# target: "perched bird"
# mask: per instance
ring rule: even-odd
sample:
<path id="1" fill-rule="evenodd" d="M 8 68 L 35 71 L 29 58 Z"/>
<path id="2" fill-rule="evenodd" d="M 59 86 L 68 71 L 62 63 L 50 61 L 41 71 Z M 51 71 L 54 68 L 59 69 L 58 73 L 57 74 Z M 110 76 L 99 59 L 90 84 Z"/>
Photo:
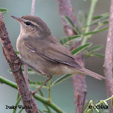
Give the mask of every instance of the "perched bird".
<path id="1" fill-rule="evenodd" d="M 43 76 L 47 76 L 48 78 L 45 82 L 45 83 L 50 80 L 53 75 L 57 75 L 72 74 L 78 74 L 83 75 L 85 74 L 93 77 L 100 80 L 105 79 L 104 77 L 98 74 L 87 69 L 80 65 L 79 64 L 75 59 L 73 55 L 71 54 L 69 50 L 59 43 L 56 39 L 51 33 L 50 30 L 44 21 L 38 17 L 34 16 L 32 16 L 26 15 L 28 16 L 23 16 L 20 18 L 19 18 L 12 16 L 11 17 L 17 20 L 20 24 L 21 28 L 19 36 L 17 40 L 16 47 L 19 52 L 23 62 L 29 66 L 31 68 Z"/>

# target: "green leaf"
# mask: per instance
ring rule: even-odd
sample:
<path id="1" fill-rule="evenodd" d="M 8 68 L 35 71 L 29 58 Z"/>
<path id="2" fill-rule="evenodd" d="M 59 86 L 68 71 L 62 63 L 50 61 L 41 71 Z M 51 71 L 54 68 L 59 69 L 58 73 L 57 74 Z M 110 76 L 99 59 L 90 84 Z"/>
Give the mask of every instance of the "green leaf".
<path id="1" fill-rule="evenodd" d="M 31 74 L 35 74 L 37 73 L 30 68 L 28 68 L 28 73 Z M 9 68 L 8 72 L 12 73 L 12 70 L 10 69 Z M 22 68 L 22 72 L 24 72 L 24 68 Z"/>
<path id="2" fill-rule="evenodd" d="M 28 73 L 31 74 L 36 74 L 36 72 L 29 68 L 28 69 Z M 23 70 L 24 72 L 24 69 Z"/>
<path id="3" fill-rule="evenodd" d="M 92 52 L 98 51 L 103 48 L 103 45 L 98 45 L 94 46 L 87 51 Z"/>
<path id="4" fill-rule="evenodd" d="M 95 16 L 91 19 L 96 20 L 102 18 L 104 16 L 98 15 L 100 16 Z"/>
<path id="5" fill-rule="evenodd" d="M 23 113 L 21 112 L 25 109 L 21 109 L 18 113 Z"/>
<path id="6" fill-rule="evenodd" d="M 99 111 L 96 107 L 95 109 L 97 112 L 98 113 L 99 113 Z"/>
<path id="7" fill-rule="evenodd" d="M 68 16 L 64 16 L 65 18 L 68 22 L 74 31 L 78 34 L 80 34 L 80 31 L 78 27 L 76 25 L 76 28 L 74 24 Z"/>
<path id="8" fill-rule="evenodd" d="M 90 26 L 95 24 L 102 23 L 104 22 L 101 22 L 105 19 L 106 19 L 107 16 L 106 16 L 104 17 L 103 17 L 97 20 L 93 21 L 90 25 Z"/>
<path id="9" fill-rule="evenodd" d="M 18 56 L 19 54 L 19 52 L 17 51 L 15 51 Z"/>
<path id="10" fill-rule="evenodd" d="M 19 104 L 21 100 L 21 97 L 19 97 L 15 105 L 17 107 Z M 13 113 L 16 113 L 17 108 L 15 109 L 13 109 Z"/>
<path id="11" fill-rule="evenodd" d="M 113 108 L 113 95 L 111 101 L 111 105 Z"/>
<path id="12" fill-rule="evenodd" d="M 37 73 L 30 68 L 28 68 L 28 73 L 31 74 L 35 74 Z M 24 72 L 24 68 L 22 68 L 23 73 Z"/>
<path id="13" fill-rule="evenodd" d="M 110 21 L 105 21 L 101 23 L 104 25 L 110 23 L 108 22 Z"/>
<path id="14" fill-rule="evenodd" d="M 79 11 L 78 14 L 78 22 L 82 28 L 86 23 L 87 15 L 85 12 L 81 11 Z"/>
<path id="15" fill-rule="evenodd" d="M 97 57 L 104 58 L 104 55 L 99 53 L 91 53 L 87 52 L 85 55 L 85 58 L 91 57 L 94 56 L 92 57 Z"/>
<path id="16" fill-rule="evenodd" d="M 88 47 L 92 45 L 92 43 L 88 43 L 86 44 L 85 44 L 76 48 L 70 52 L 74 55 L 76 55 L 81 52 Z"/>
<path id="17" fill-rule="evenodd" d="M 43 104 L 47 110 L 47 113 L 52 113 L 50 108 L 44 103 Z M 39 92 L 42 97 L 44 97 L 44 95 L 42 91 L 41 90 L 40 88 Z"/>
<path id="18" fill-rule="evenodd" d="M 109 13 L 104 13 L 104 14 L 96 16 L 95 15 L 92 19 L 94 20 L 99 19 L 104 17 L 109 18 Z"/>
<path id="19" fill-rule="evenodd" d="M 74 27 L 73 29 L 75 32 L 76 33 L 79 35 L 81 34 L 81 31 L 80 31 L 78 26 Z"/>
<path id="20" fill-rule="evenodd" d="M 6 8 L 0 8 L 0 12 L 5 13 L 8 11 Z"/>
<path id="21" fill-rule="evenodd" d="M 97 57 L 104 58 L 104 55 L 99 53 L 95 53 L 95 52 L 100 50 L 101 48 L 102 50 L 103 45 L 95 45 L 97 46 L 93 46 L 93 47 L 88 49 L 88 52 L 85 53 L 85 57 L 87 58 L 91 56 L 96 56 Z"/>
<path id="22" fill-rule="evenodd" d="M 39 108 L 39 112 L 42 113 L 51 113 L 46 110 L 40 110 Z"/>
<path id="23" fill-rule="evenodd" d="M 17 101 L 20 97 L 20 95 L 18 91 L 17 96 Z"/>
<path id="24" fill-rule="evenodd" d="M 66 45 L 67 44 L 75 39 L 79 38 L 79 39 L 84 36 L 92 35 L 100 32 L 108 30 L 108 27 L 106 27 L 104 28 L 99 30 L 86 33 L 82 35 L 76 35 L 65 37 L 60 39 L 60 42 L 62 45 Z"/>
<path id="25" fill-rule="evenodd" d="M 33 87 L 37 88 L 41 86 L 44 82 L 36 81 L 37 82 L 31 81 L 29 83 L 31 88 L 32 87 Z M 48 88 L 48 86 L 46 85 L 44 85 L 43 88 Z"/>
<path id="26" fill-rule="evenodd" d="M 110 14 L 106 13 L 98 16 L 96 16 L 92 18 L 94 21 L 93 20 L 89 26 L 101 23 L 104 24 L 103 20 L 104 22 L 107 18 L 108 21 L 109 15 Z M 89 27 L 86 25 L 84 25 L 83 28 L 85 27 Z"/>
<path id="27" fill-rule="evenodd" d="M 72 74 L 65 74 L 67 75 L 63 75 L 56 79 L 52 84 L 53 87 L 55 85 L 62 82 L 72 76 Z"/>
<path id="28" fill-rule="evenodd" d="M 84 36 L 95 34 L 100 32 L 108 30 L 108 27 L 106 27 L 104 28 L 96 31 L 85 33 Z"/>
<path id="29" fill-rule="evenodd" d="M 102 58 L 106 57 L 102 54 L 96 53 L 91 56 L 93 56 Z"/>
<path id="30" fill-rule="evenodd" d="M 93 100 L 90 100 L 87 104 L 86 109 L 85 107 L 84 113 L 93 113 L 94 108 L 93 110 L 94 107 Z"/>
<path id="31" fill-rule="evenodd" d="M 107 102 L 103 100 L 104 103 L 107 107 L 108 105 L 108 103 Z"/>
<path id="32" fill-rule="evenodd" d="M 63 45 L 65 45 L 76 39 L 81 37 L 81 35 L 75 35 L 66 37 L 60 39 L 60 43 Z"/>
<path id="33" fill-rule="evenodd" d="M 68 16 L 64 16 L 69 23 L 72 27 L 76 27 L 75 26 L 74 24 Z"/>

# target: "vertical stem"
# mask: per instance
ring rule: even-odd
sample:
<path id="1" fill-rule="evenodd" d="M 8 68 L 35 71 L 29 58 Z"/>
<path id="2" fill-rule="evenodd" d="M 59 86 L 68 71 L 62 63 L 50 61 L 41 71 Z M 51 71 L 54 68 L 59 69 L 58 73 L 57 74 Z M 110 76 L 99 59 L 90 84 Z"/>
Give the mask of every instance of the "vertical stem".
<path id="1" fill-rule="evenodd" d="M 112 68 L 113 64 L 112 66 L 113 60 L 112 56 L 113 54 L 113 0 L 111 0 L 110 12 L 109 23 L 109 27 L 107 39 L 106 46 L 105 56 L 105 60 L 104 64 L 105 68 L 104 73 L 105 73 L 106 81 L 105 79 L 106 83 L 107 93 L 108 97 L 112 96 L 113 94 L 113 75 Z M 113 113 L 113 108 L 111 107 L 111 103 L 109 100 L 110 108 L 110 113 Z"/>
<path id="2" fill-rule="evenodd" d="M 51 111 L 49 107 L 45 104 L 43 102 L 43 104 L 47 110 L 49 112 L 47 113 L 51 113 Z M 44 97 L 43 93 L 42 92 L 40 88 L 39 92 L 42 97 Z"/>
<path id="3" fill-rule="evenodd" d="M 51 80 L 49 81 L 48 94 L 48 101 L 51 101 Z"/>
<path id="4" fill-rule="evenodd" d="M 31 13 L 31 15 L 34 15 L 35 10 L 35 6 L 36 0 L 32 0 Z"/>
<path id="5" fill-rule="evenodd" d="M 98 0 L 91 0 L 91 6 L 90 4 L 89 14 L 87 20 L 87 25 L 86 23 L 87 26 L 85 30 L 85 33 L 89 32 L 90 28 L 90 26 L 92 19 L 95 7 Z M 88 39 L 88 37 L 87 36 L 83 37 L 83 39 L 81 45 L 84 45 Z"/>

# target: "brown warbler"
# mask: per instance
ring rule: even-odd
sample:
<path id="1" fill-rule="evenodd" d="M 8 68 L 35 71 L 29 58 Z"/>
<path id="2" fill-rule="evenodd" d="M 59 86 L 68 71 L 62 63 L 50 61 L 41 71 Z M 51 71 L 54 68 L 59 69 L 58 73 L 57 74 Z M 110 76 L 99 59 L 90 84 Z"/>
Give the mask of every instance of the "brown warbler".
<path id="1" fill-rule="evenodd" d="M 85 68 L 78 63 L 68 49 L 61 45 L 51 33 L 49 28 L 48 27 L 45 22 L 38 17 L 34 16 L 23 16 L 20 18 L 16 18 L 18 17 L 10 16 L 15 19 L 19 22 L 21 27 L 20 34 L 17 40 L 16 46 L 18 51 L 19 51 L 21 58 L 22 56 L 22 61 L 26 64 L 31 68 L 43 76 L 47 76 L 48 78 L 45 82 L 41 87 L 48 81 L 51 79 L 52 75 L 56 75 L 73 74 L 78 74 L 82 75 L 86 74 L 100 80 L 105 79 L 104 77 L 100 75 Z M 35 93 L 40 89 L 38 88 Z"/>

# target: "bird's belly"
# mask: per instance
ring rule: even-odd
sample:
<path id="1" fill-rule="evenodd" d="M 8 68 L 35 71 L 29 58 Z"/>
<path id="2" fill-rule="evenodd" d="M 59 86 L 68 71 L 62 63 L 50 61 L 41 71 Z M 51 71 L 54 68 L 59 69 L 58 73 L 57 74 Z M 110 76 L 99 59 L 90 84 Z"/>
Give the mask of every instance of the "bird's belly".
<path id="1" fill-rule="evenodd" d="M 22 49 L 20 50 L 22 51 L 19 51 L 23 61 L 27 64 L 28 64 L 29 67 L 32 67 L 32 69 L 35 69 L 33 70 L 44 76 L 54 75 L 58 75 L 58 76 L 66 74 L 72 74 L 75 72 L 72 70 L 76 70 L 74 68 L 60 63 L 55 63 L 47 60 L 34 53 L 29 52 L 28 50 Z"/>
<path id="2" fill-rule="evenodd" d="M 69 66 L 59 63 L 57 64 L 53 64 L 52 68 L 49 68 L 48 71 L 51 75 L 58 75 L 58 76 L 66 74 L 74 74 L 75 70 L 75 68 Z"/>
<path id="3" fill-rule="evenodd" d="M 44 76 L 55 75 L 60 76 L 61 75 L 68 74 L 72 74 L 75 72 L 71 69 L 73 68 L 69 66 L 69 67 L 65 65 L 61 64 L 55 63 L 52 62 L 39 57 L 35 60 L 34 60 L 31 58 L 29 58 L 26 60 L 25 56 L 23 60 L 31 67 L 33 68 L 31 69 L 35 69 L 33 70 Z"/>
<path id="4" fill-rule="evenodd" d="M 21 50 L 21 54 L 23 61 L 27 64 L 29 64 L 27 65 L 33 68 L 31 69 L 35 69 L 33 70 L 44 76 L 54 75 L 58 75 L 58 76 L 66 74 L 73 74 L 74 72 L 72 67 L 62 64 L 58 63 L 55 63 L 47 60 L 33 53 L 32 54 L 28 52 L 22 51 Z"/>

